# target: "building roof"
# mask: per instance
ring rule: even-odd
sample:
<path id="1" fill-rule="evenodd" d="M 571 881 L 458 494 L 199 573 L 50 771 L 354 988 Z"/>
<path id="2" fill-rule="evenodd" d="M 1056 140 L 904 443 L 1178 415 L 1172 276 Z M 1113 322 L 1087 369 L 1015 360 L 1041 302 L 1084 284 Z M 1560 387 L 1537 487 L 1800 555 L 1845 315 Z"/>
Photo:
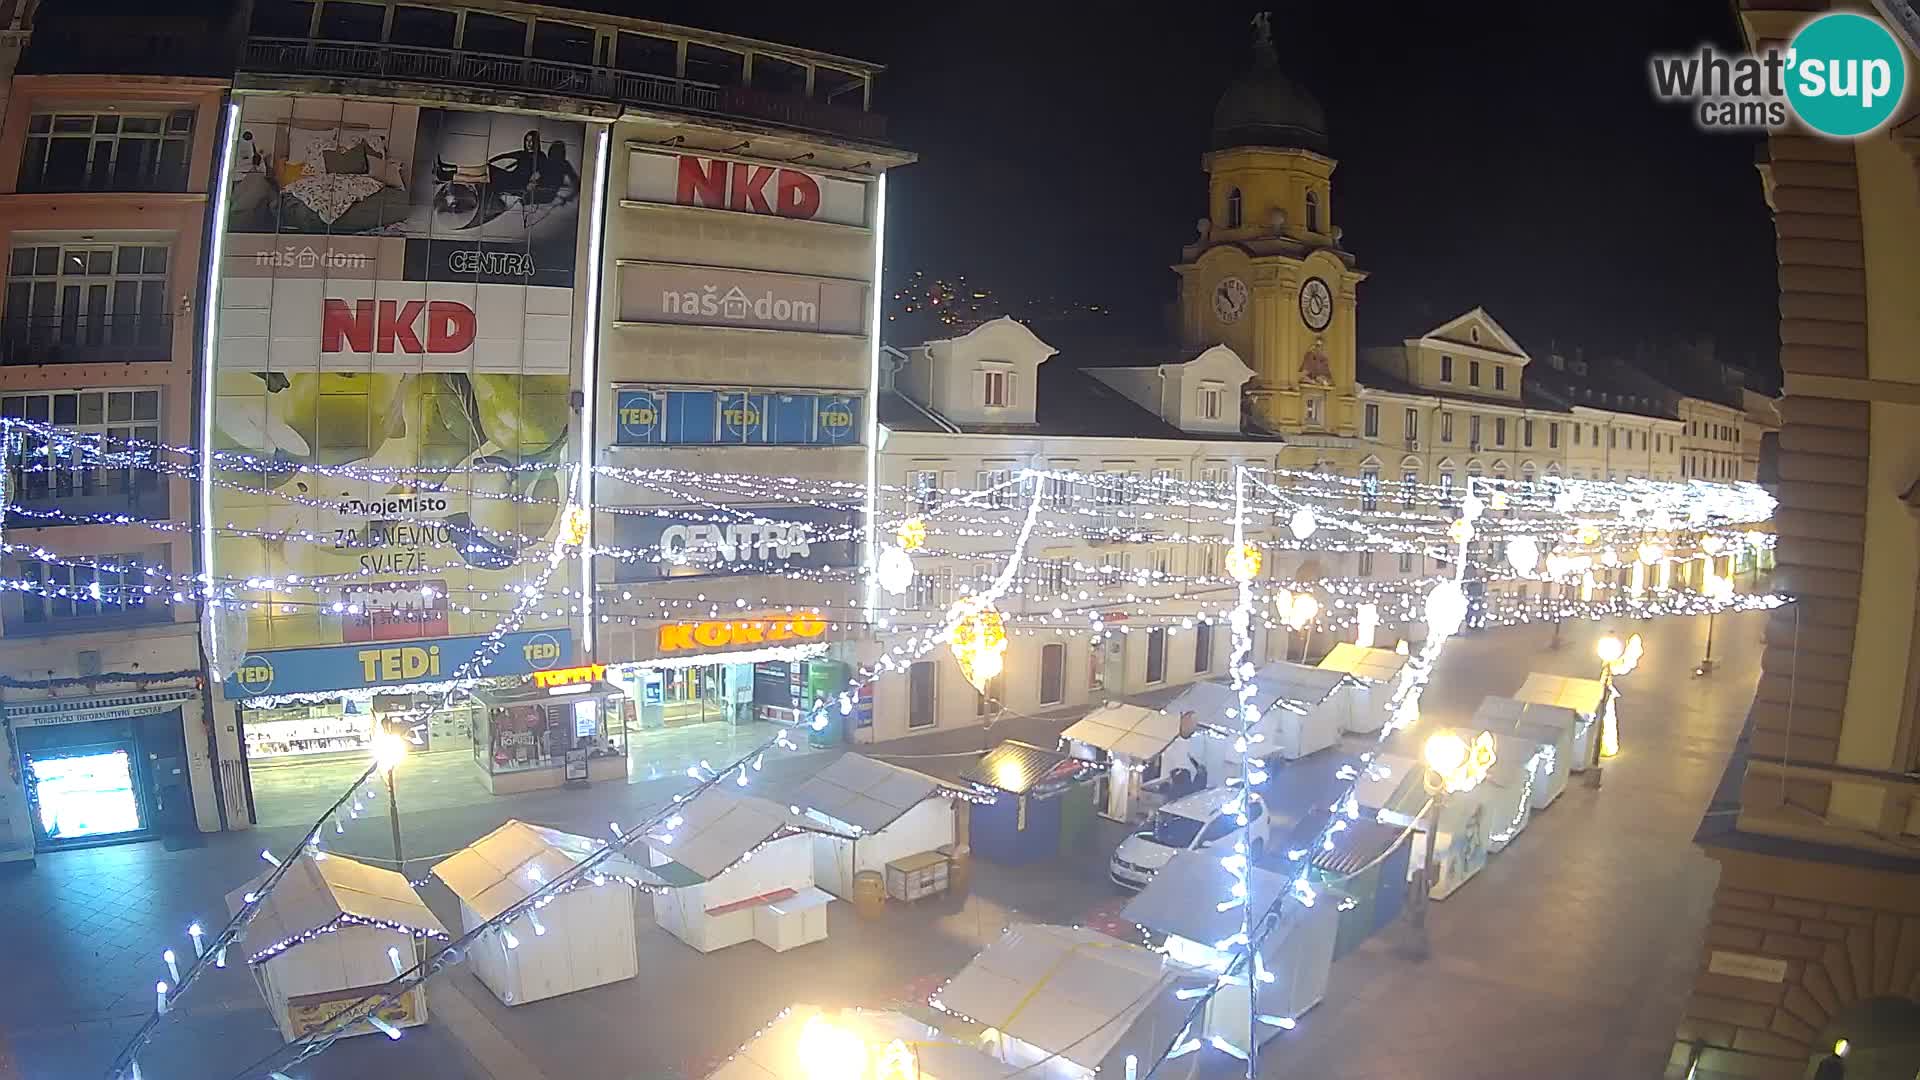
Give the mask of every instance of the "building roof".
<path id="1" fill-rule="evenodd" d="M 1014 925 L 977 956 L 940 991 L 935 1004 L 1088 1069 L 1097 1069 L 1109 1056 L 1125 1049 L 1148 1062 L 1169 1044 L 1178 1029 L 1177 1022 L 1158 1032 L 1135 1022 L 1153 1006 L 1165 1006 L 1178 986 L 1210 984 L 1212 977 L 1173 963 L 1160 953 L 1085 928 L 1030 924 Z"/>
<path id="2" fill-rule="evenodd" d="M 1148 760 L 1159 754 L 1181 735 L 1180 714 L 1123 703 L 1110 703 L 1094 710 L 1062 732 L 1062 738 L 1082 742 L 1141 761 Z"/>
<path id="3" fill-rule="evenodd" d="M 1362 363 L 1357 380 L 1360 384 L 1370 390 L 1444 400 L 1513 408 L 1543 408 L 1554 411 L 1568 411 L 1548 401 L 1541 404 L 1526 400 L 1525 387 L 1532 375 L 1522 375 L 1522 396 L 1519 400 L 1487 394 L 1479 394 L 1453 387 L 1437 388 L 1419 386 L 1377 366 Z"/>
<path id="4" fill-rule="evenodd" d="M 303 852 L 259 905 L 243 939 L 255 963 L 301 944 L 293 939 L 318 930 L 368 923 L 403 929 L 418 937 L 447 937 L 445 929 L 402 874 L 344 857 Z M 246 898 L 263 885 L 271 870 L 226 895 L 229 908 L 236 913 L 248 902 Z"/>
<path id="5" fill-rule="evenodd" d="M 606 846 L 602 841 L 511 819 L 490 833 L 438 863 L 432 873 L 482 919 L 490 919 L 517 904 Z M 616 855 L 604 862 L 608 875 L 632 878 L 641 875 L 636 863 Z"/>
<path id="6" fill-rule="evenodd" d="M 1605 688 L 1600 680 L 1561 676 L 1532 671 L 1528 675 L 1521 688 L 1512 697 L 1520 701 L 1567 707 L 1580 714 L 1590 716 L 1598 712 Z"/>
<path id="7" fill-rule="evenodd" d="M 846 753 L 803 783 L 792 795 L 793 805 L 818 811 L 870 834 L 881 831 L 923 801 L 946 793 L 941 784 L 930 776 L 856 753 Z"/>
<path id="8" fill-rule="evenodd" d="M 1358 806 L 1404 814 L 1417 813 L 1426 801 L 1423 779 L 1423 764 L 1413 757 L 1381 752 L 1373 754 L 1371 758 L 1360 770 L 1354 785 L 1354 795 Z"/>
<path id="9" fill-rule="evenodd" d="M 1156 933 L 1171 934 L 1210 946 L 1240 931 L 1244 913 L 1237 908 L 1219 911 L 1219 903 L 1228 897 L 1236 876 L 1222 865 L 1219 852 L 1185 851 L 1176 854 L 1121 911 L 1122 917 Z M 1251 903 L 1257 919 L 1290 889 L 1287 877 L 1255 866 L 1250 875 Z"/>
<path id="10" fill-rule="evenodd" d="M 1323 154 L 1327 151 L 1327 124 L 1321 104 L 1282 71 L 1264 23 L 1255 36 L 1253 65 L 1236 76 L 1216 103 L 1210 137 L 1211 150 L 1250 146 L 1304 149 Z"/>
<path id="11" fill-rule="evenodd" d="M 738 795 L 717 785 L 678 805 L 677 814 L 682 823 L 671 830 L 672 841 L 649 837 L 647 846 L 707 882 L 717 877 L 757 847 L 788 832 L 829 832 L 813 821 L 791 812 L 788 808 L 756 796 Z M 672 884 L 678 883 L 656 871 L 652 874 Z"/>
<path id="12" fill-rule="evenodd" d="M 1397 678 L 1410 659 L 1391 649 L 1364 647 L 1352 643 L 1340 642 L 1316 665 L 1322 668 L 1339 671 L 1358 678 L 1384 683 Z"/>
<path id="13" fill-rule="evenodd" d="M 917 1074 L 942 1080 L 1005 1080 L 1023 1071 L 943 1034 L 940 1030 L 900 1012 L 845 1009 L 834 1012 L 810 1005 L 796 1005 L 779 1016 L 710 1075 L 708 1080 L 807 1080 L 814 1075 L 802 1066 L 800 1046 L 803 1035 L 823 1021 L 837 1031 L 853 1034 L 875 1055 L 897 1041 L 909 1048 L 918 1066 Z"/>
<path id="14" fill-rule="evenodd" d="M 1061 753 L 1018 741 L 1008 740 L 991 749 L 962 773 L 962 778 L 970 782 L 1016 795 L 1028 794 L 1069 783 L 1091 768 L 1091 764 Z"/>

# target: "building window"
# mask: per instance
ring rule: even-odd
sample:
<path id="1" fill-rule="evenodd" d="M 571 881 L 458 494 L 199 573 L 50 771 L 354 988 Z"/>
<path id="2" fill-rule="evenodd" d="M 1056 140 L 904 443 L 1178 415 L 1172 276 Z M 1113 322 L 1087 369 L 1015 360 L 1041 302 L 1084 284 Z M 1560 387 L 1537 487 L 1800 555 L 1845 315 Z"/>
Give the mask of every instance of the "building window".
<path id="1" fill-rule="evenodd" d="M 1555 449 L 1559 448 L 1560 442 L 1560 430 L 1557 422 L 1550 422 L 1548 425 L 1548 445 L 1550 449 Z"/>
<path id="2" fill-rule="evenodd" d="M 1211 672 L 1214 649 L 1214 627 L 1212 623 L 1203 621 L 1195 625 L 1195 648 L 1193 669 L 1196 675 Z"/>
<path id="3" fill-rule="evenodd" d="M 908 674 L 909 690 L 909 704 L 908 727 L 912 729 L 930 728 L 937 724 L 937 689 L 938 667 L 934 661 L 919 661 L 910 665 Z"/>
<path id="4" fill-rule="evenodd" d="M 1152 471 L 1152 486 L 1155 499 L 1164 502 L 1174 499 L 1183 481 L 1178 469 L 1158 468 Z"/>
<path id="5" fill-rule="evenodd" d="M 1171 546 L 1155 545 L 1150 549 L 1151 569 L 1154 574 L 1162 578 L 1170 577 L 1173 573 L 1173 554 Z"/>
<path id="6" fill-rule="evenodd" d="M 1521 423 L 1523 446 L 1530 448 L 1534 445 L 1534 421 L 1531 419 L 1523 419 Z"/>
<path id="7" fill-rule="evenodd" d="M 1364 437 L 1371 438 L 1377 438 L 1379 434 L 1379 405 L 1370 403 L 1364 406 L 1363 413 Z"/>
<path id="8" fill-rule="evenodd" d="M 1398 569 L 1400 573 L 1407 574 L 1412 572 L 1414 555 L 1410 552 L 1401 552 L 1398 557 Z"/>
<path id="9" fill-rule="evenodd" d="M 1418 484 L 1418 473 L 1412 469 L 1403 471 L 1401 502 L 1403 508 L 1410 507 Z"/>
<path id="10" fill-rule="evenodd" d="M 171 357 L 171 315 L 166 297 L 170 252 L 166 245 L 111 245 L 21 246 L 11 250 L 4 322 L 8 363 L 105 362 L 164 362 Z"/>
<path id="11" fill-rule="evenodd" d="M 1361 577 L 1371 577 L 1374 572 L 1374 552 L 1366 549 L 1358 553 L 1357 566 L 1357 575 Z"/>
<path id="12" fill-rule="evenodd" d="M 32 509 L 47 509 L 49 502 L 70 513 L 119 513 L 166 512 L 160 473 L 135 463 L 115 464 L 101 461 L 98 453 L 52 440 L 36 429 L 22 429 L 9 467 L 10 501 Z M 151 461 L 153 454 L 121 445 L 120 440 L 133 439 L 156 443 L 160 437 L 158 389 L 61 391 L 0 396 L 0 415 L 51 426 L 74 435 L 92 435 L 114 441 L 102 448 L 119 460 Z M 26 524 L 47 524 L 46 519 L 34 519 Z"/>
<path id="13" fill-rule="evenodd" d="M 1229 190 L 1226 202 L 1226 227 L 1230 229 L 1237 229 L 1242 226 L 1244 217 L 1243 200 L 1241 191 L 1237 187 Z"/>
<path id="14" fill-rule="evenodd" d="M 190 108 L 161 113 L 41 114 L 32 115 L 17 188 L 18 192 L 185 192 L 194 113 Z"/>
<path id="15" fill-rule="evenodd" d="M 1452 413 L 1442 412 L 1440 416 L 1440 438 L 1443 443 L 1451 444 L 1454 439 L 1454 417 Z"/>
<path id="16" fill-rule="evenodd" d="M 1583 430 L 1579 424 L 1572 424 L 1571 427 L 1573 441 L 1573 445 L 1578 446 L 1582 445 L 1582 434 Z"/>
<path id="17" fill-rule="evenodd" d="M 1480 332 L 1478 327 L 1472 327 L 1470 330 L 1470 341 L 1477 344 L 1480 339 Z"/>
<path id="18" fill-rule="evenodd" d="M 988 681 L 984 689 L 976 691 L 976 717 L 987 718 L 1005 709 L 1004 689 L 1005 681 L 1004 671 Z"/>
<path id="19" fill-rule="evenodd" d="M 1044 486 L 1043 494 L 1044 506 L 1049 510 L 1055 512 L 1067 512 L 1071 504 L 1071 485 L 1069 480 L 1062 476 L 1049 476 L 1042 479 Z"/>
<path id="20" fill-rule="evenodd" d="M 1610 428 L 1608 432 L 1608 440 L 1607 438 L 1608 449 L 1613 449 L 1617 448 L 1617 429 Z"/>
<path id="21" fill-rule="evenodd" d="M 1599 445 L 1599 437 L 1597 424 L 1593 425 L 1589 425 L 1589 432 L 1591 439 L 1591 445 L 1597 448 Z"/>
<path id="22" fill-rule="evenodd" d="M 1150 685 L 1164 682 L 1166 673 L 1167 630 L 1163 628 L 1154 628 L 1147 634 L 1146 683 Z"/>
<path id="23" fill-rule="evenodd" d="M 1195 548 L 1197 563 L 1195 570 L 1195 576 L 1203 580 L 1215 578 L 1220 575 L 1221 549 L 1214 543 L 1200 543 Z"/>
<path id="24" fill-rule="evenodd" d="M 1006 509 L 1011 505 L 1012 497 L 1011 472 L 1007 469 L 989 469 L 977 471 L 977 490 L 983 494 L 981 501 L 982 505 L 994 509 Z"/>
<path id="25" fill-rule="evenodd" d="M 908 484 L 915 504 L 921 512 L 930 512 L 936 506 L 940 490 L 940 473 L 935 470 L 917 470 L 909 473 Z"/>
<path id="26" fill-rule="evenodd" d="M 1454 483 L 1454 478 L 1452 470 L 1442 470 L 1439 474 L 1439 487 L 1443 498 L 1451 493 Z"/>
<path id="27" fill-rule="evenodd" d="M 1522 483 L 1531 484 L 1535 481 L 1535 466 L 1531 463 L 1527 463 L 1522 466 L 1521 475 Z"/>
<path id="28" fill-rule="evenodd" d="M 1222 416 L 1222 387 L 1202 385 L 1198 393 L 1198 409 L 1200 420 L 1219 420 Z"/>
<path id="29" fill-rule="evenodd" d="M 1010 407 L 1012 400 L 1012 372 L 1003 370 L 987 370 L 983 373 L 982 388 L 982 404 L 986 407 L 1002 408 Z"/>
<path id="30" fill-rule="evenodd" d="M 1320 202 L 1317 192 L 1309 190 L 1305 197 L 1305 211 L 1306 231 L 1315 234 L 1322 232 L 1321 223 L 1321 211 Z"/>
<path id="31" fill-rule="evenodd" d="M 1309 394 L 1304 397 L 1304 425 L 1311 428 L 1319 428 L 1324 426 L 1324 396 L 1317 394 Z"/>
<path id="32" fill-rule="evenodd" d="M 1495 444 L 1498 446 L 1505 446 L 1507 435 L 1507 420 L 1503 417 L 1495 417 Z"/>
<path id="33" fill-rule="evenodd" d="M 1493 364 L 1494 386 L 1495 390 L 1504 390 L 1506 387 L 1506 369 L 1505 365 Z"/>
<path id="34" fill-rule="evenodd" d="M 6 630 L 10 633 L 28 633 L 94 626 L 101 627 L 163 621 L 171 617 L 167 604 L 160 602 L 149 605 L 148 568 L 165 560 L 165 548 L 138 552 L 87 556 L 83 565 L 22 560 L 15 564 L 14 578 L 30 584 L 33 591 L 20 591 L 18 610 L 7 607 Z"/>
<path id="35" fill-rule="evenodd" d="M 1482 431 L 1482 417 L 1473 414 L 1469 419 L 1469 438 L 1470 446 L 1477 449 L 1481 445 Z"/>
<path id="36" fill-rule="evenodd" d="M 1481 362 L 1478 360 L 1469 360 L 1469 385 L 1473 387 L 1477 387 L 1481 386 Z"/>
<path id="37" fill-rule="evenodd" d="M 1364 466 L 1361 474 L 1363 494 L 1362 507 L 1364 511 L 1374 511 L 1378 509 L 1379 477 L 1379 468 L 1375 466 Z"/>
<path id="38" fill-rule="evenodd" d="M 1066 560 L 1053 559 L 1036 562 L 1038 585 L 1042 595 L 1057 595 L 1067 592 L 1070 577 L 1069 564 Z"/>
<path id="39" fill-rule="evenodd" d="M 1404 415 L 1405 425 L 1404 424 L 1405 437 L 1410 446 L 1417 444 L 1419 432 L 1419 412 L 1413 408 L 1407 408 Z"/>
<path id="40" fill-rule="evenodd" d="M 1444 383 L 1452 383 L 1454 379 L 1454 360 L 1452 356 L 1443 354 L 1440 358 L 1440 381 Z"/>
<path id="41" fill-rule="evenodd" d="M 1051 643 L 1043 646 L 1041 652 L 1039 702 L 1042 706 L 1062 704 L 1064 698 L 1064 671 L 1066 648 L 1062 643 Z"/>

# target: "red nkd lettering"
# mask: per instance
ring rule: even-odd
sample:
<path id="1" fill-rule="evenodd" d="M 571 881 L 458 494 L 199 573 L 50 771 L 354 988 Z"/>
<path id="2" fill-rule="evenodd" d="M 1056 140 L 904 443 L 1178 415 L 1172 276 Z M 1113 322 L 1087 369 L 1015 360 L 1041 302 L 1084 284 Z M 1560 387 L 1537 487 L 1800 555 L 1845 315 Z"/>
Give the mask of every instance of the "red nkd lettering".
<path id="1" fill-rule="evenodd" d="M 473 345 L 477 331 L 474 309 L 458 301 L 350 301 L 328 298 L 323 300 L 321 352 L 326 353 L 351 352 L 360 353 L 451 354 L 465 351 Z M 419 329 L 423 313 L 425 320 L 424 343 Z"/>
<path id="2" fill-rule="evenodd" d="M 678 173 L 676 202 L 682 205 L 713 207 L 717 208 L 726 206 L 728 162 L 703 159 L 690 156 L 681 156 L 678 160 Z"/>
<path id="3" fill-rule="evenodd" d="M 820 183 L 812 175 L 797 170 L 681 155 L 678 160 L 675 202 L 681 205 L 731 209 L 735 211 L 811 220 L 818 212 L 822 198 Z"/>
<path id="4" fill-rule="evenodd" d="M 757 166 L 736 162 L 732 166 L 728 207 L 733 210 L 764 214 L 770 214 L 774 212 L 766 197 L 766 186 L 778 170 L 771 166 Z"/>
<path id="5" fill-rule="evenodd" d="M 782 216 L 810 220 L 818 211 L 821 204 L 821 191 L 818 183 L 811 175 L 793 170 L 782 169 L 779 174 L 776 186 L 776 212 Z"/>

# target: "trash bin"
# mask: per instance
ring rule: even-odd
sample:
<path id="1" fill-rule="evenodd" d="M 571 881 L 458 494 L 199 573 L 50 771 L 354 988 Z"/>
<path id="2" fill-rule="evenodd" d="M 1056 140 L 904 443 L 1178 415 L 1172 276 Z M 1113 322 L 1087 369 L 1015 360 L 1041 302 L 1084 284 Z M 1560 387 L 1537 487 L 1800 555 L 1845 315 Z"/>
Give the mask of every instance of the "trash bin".
<path id="1" fill-rule="evenodd" d="M 862 918 L 871 920 L 878 917 L 884 909 L 886 897 L 884 876 L 878 871 L 861 871 L 856 874 L 854 880 L 854 905 L 857 914 Z"/>

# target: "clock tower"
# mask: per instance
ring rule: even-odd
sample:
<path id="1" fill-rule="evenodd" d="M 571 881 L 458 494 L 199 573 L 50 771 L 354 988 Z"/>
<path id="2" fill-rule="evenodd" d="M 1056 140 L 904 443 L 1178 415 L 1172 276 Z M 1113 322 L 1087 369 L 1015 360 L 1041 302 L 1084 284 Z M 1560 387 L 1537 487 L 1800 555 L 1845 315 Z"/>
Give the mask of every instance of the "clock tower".
<path id="1" fill-rule="evenodd" d="M 1217 105 L 1203 170 L 1209 175 L 1209 208 L 1175 270 L 1180 276 L 1182 335 L 1193 345 L 1227 344 L 1256 372 L 1247 389 L 1250 416 L 1261 426 L 1287 435 L 1314 432 L 1347 436 L 1357 434 L 1355 288 L 1364 275 L 1340 245 L 1340 230 L 1332 224 L 1330 179 L 1337 162 L 1327 154 L 1326 124 L 1320 104 L 1281 72 L 1270 36 L 1269 16 L 1254 16 L 1253 64 L 1226 89 Z"/>

